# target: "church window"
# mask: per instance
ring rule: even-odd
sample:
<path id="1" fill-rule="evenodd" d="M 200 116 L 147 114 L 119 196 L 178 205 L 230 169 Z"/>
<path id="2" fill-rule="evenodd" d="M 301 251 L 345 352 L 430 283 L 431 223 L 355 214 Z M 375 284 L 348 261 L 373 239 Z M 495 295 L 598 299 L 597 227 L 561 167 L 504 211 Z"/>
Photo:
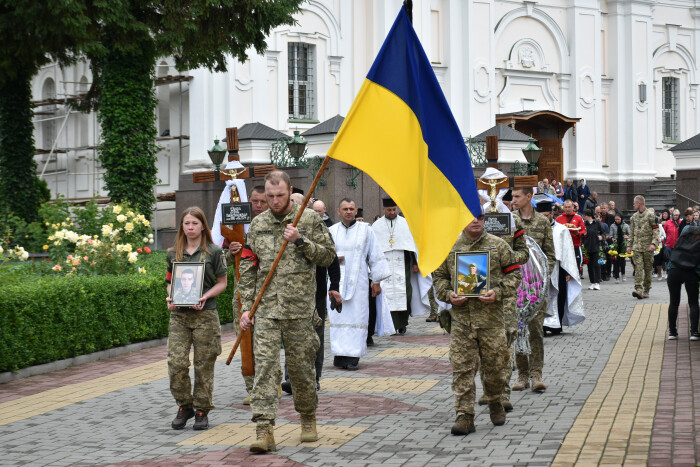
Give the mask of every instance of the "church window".
<path id="1" fill-rule="evenodd" d="M 288 43 L 288 93 L 289 119 L 311 120 L 315 119 L 316 106 L 315 105 L 315 81 L 314 70 L 315 46 L 303 43 Z"/>
<path id="2" fill-rule="evenodd" d="M 43 109 L 45 113 L 42 117 L 43 121 L 41 126 L 42 132 L 42 149 L 49 150 L 54 144 L 56 137 L 57 130 L 56 125 L 56 120 L 57 106 L 52 103 L 51 105 L 47 105 Z M 44 83 L 42 89 L 42 100 L 56 99 L 56 89 L 54 79 L 48 78 Z"/>
<path id="3" fill-rule="evenodd" d="M 663 140 L 671 142 L 680 142 L 680 131 L 679 118 L 680 114 L 679 103 L 679 78 L 665 77 L 662 80 L 662 107 L 663 129 Z"/>

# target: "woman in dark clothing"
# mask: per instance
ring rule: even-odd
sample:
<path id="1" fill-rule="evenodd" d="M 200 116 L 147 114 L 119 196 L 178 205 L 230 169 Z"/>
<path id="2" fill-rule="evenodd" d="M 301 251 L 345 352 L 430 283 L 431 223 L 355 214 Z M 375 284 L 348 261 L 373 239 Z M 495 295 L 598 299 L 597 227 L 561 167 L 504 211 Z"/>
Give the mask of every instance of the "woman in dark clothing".
<path id="1" fill-rule="evenodd" d="M 698 256 L 700 256 L 700 232 L 695 228 L 682 231 L 668 265 L 668 273 L 667 284 L 670 296 L 668 312 L 669 328 L 668 340 L 678 340 L 677 318 L 681 295 L 681 286 L 685 284 L 690 312 L 690 340 L 695 341 L 700 340 L 700 333 L 698 333 L 698 324 L 700 313 L 698 302 L 698 283 L 700 279 L 698 263 Z M 692 267 L 693 263 L 697 266 Z"/>
<path id="2" fill-rule="evenodd" d="M 598 264 L 600 244 L 605 234 L 600 221 L 594 219 L 594 213 L 590 210 L 584 210 L 583 217 L 585 222 L 586 232 L 583 240 L 583 244 L 588 254 L 588 273 L 591 284 L 588 290 L 600 290 L 601 274 L 600 264 Z"/>
<path id="3" fill-rule="evenodd" d="M 626 280 L 625 273 L 625 266 L 626 258 L 620 256 L 625 250 L 624 246 L 626 241 L 629 237 L 630 231 L 629 225 L 623 221 L 620 214 L 615 214 L 615 222 L 610 227 L 611 242 L 616 242 L 618 254 L 615 261 L 613 261 L 613 273 L 616 283 L 620 283 L 620 276 L 622 276 L 622 280 Z"/>
<path id="4" fill-rule="evenodd" d="M 579 208 L 580 212 L 584 212 L 585 203 L 590 198 L 591 192 L 589 188 L 586 183 L 586 179 L 581 179 L 580 184 L 577 189 Z"/>
<path id="5" fill-rule="evenodd" d="M 678 230 L 679 237 L 681 235 L 683 230 L 686 225 L 693 225 L 693 216 L 694 212 L 692 208 L 688 207 L 684 212 L 684 218 L 680 223 Z"/>

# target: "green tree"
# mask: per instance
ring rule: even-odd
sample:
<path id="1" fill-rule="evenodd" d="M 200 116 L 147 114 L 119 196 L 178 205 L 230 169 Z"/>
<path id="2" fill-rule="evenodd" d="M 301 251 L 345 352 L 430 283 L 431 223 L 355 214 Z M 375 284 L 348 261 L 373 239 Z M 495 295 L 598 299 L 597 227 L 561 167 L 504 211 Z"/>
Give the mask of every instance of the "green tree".
<path id="1" fill-rule="evenodd" d="M 153 84 L 156 59 L 172 55 L 179 70 L 205 67 L 213 71 L 226 71 L 226 60 L 229 55 L 244 61 L 251 46 L 261 54 L 266 48 L 266 38 L 273 28 L 281 24 L 294 24 L 293 17 L 303 0 L 221 0 L 214 2 L 203 0 L 166 0 L 147 2 L 135 0 L 109 0 L 110 8 L 103 11 L 99 19 L 101 28 L 100 45 L 92 47 L 88 52 L 93 72 L 93 85 L 84 106 L 98 108 L 98 118 L 102 125 L 103 137 L 99 152 L 102 165 L 106 168 L 105 183 L 113 200 L 127 202 L 145 214 L 149 213 L 154 200 L 152 192 L 156 179 L 155 165 L 157 149 L 155 141 L 157 134 L 154 115 L 156 104 Z"/>
<path id="2" fill-rule="evenodd" d="M 6 210 L 29 222 L 36 220 L 42 191 L 36 175 L 35 150 L 34 146 L 30 82 L 41 66 L 53 60 L 63 64 L 72 62 L 81 46 L 87 43 L 94 31 L 88 16 L 89 8 L 84 0 L 0 0 L 0 205 Z"/>

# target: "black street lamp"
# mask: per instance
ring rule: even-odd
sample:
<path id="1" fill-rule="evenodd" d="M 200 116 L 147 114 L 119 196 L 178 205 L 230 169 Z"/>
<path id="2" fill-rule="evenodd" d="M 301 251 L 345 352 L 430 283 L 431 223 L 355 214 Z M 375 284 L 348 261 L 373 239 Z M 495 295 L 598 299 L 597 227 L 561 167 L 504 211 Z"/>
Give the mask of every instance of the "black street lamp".
<path id="1" fill-rule="evenodd" d="M 522 150 L 525 157 L 528 162 L 528 173 L 533 176 L 538 170 L 537 164 L 539 160 L 542 150 L 542 148 L 538 148 L 535 142 L 536 140 L 530 136 L 528 146 Z"/>
<path id="2" fill-rule="evenodd" d="M 214 142 L 215 144 L 210 151 L 208 149 L 208 154 L 212 162 L 216 166 L 215 173 L 215 179 L 216 181 L 220 180 L 220 165 L 222 164 L 227 152 L 225 148 L 219 145 L 220 140 L 215 138 Z"/>

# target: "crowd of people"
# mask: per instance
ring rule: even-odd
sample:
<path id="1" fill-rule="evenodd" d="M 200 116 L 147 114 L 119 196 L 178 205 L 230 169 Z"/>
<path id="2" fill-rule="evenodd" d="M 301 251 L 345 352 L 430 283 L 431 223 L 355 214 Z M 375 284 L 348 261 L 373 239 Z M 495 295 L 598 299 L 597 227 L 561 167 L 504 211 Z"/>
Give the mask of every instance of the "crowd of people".
<path id="1" fill-rule="evenodd" d="M 194 430 L 208 429 L 208 413 L 213 407 L 214 362 L 221 351 L 221 335 L 215 299 L 227 286 L 226 266 L 240 255 L 240 276 L 235 288 L 241 299 L 240 332 L 251 330 L 254 371 L 244 376 L 257 437 L 250 447 L 251 452 L 264 453 L 276 450 L 274 428 L 278 402 L 283 390 L 291 394 L 301 419 L 301 442 L 317 441 L 316 412 L 324 357 L 324 331 L 326 319 L 330 322 L 330 346 L 335 367 L 349 371 L 357 370 L 368 346 L 374 345 L 373 336 L 406 335 L 410 317 L 427 315 L 427 321 L 438 321 L 450 334 L 450 361 L 452 365 L 456 419 L 451 431 L 458 436 L 474 432 L 475 376 L 479 371 L 484 393 L 478 404 L 488 405 L 492 424 L 503 425 L 512 406 L 510 391 L 545 391 L 544 364 L 544 337 L 584 321 L 580 271 L 586 261 L 592 290 L 600 290 L 601 280 L 625 280 L 625 257 L 632 257 L 636 263 L 634 296 L 640 299 L 649 297 L 654 253 L 663 244 L 671 254 L 677 244 L 686 245 L 686 225 L 697 227 L 692 211 L 681 224 L 677 209 L 658 221 L 639 195 L 634 199 L 635 213 L 627 225 L 612 203 L 599 203 L 583 179 L 578 187 L 543 180 L 537 187 L 521 186 L 501 190 L 496 198 L 485 197 L 481 210 L 463 230 L 441 267 L 424 277 L 417 268 L 418 251 L 407 223 L 390 197 L 383 200 L 383 215 L 366 224 L 354 199 L 343 198 L 336 209 L 339 221 L 334 223 L 324 202 L 295 194 L 288 175 L 279 169 L 266 175 L 264 185 L 254 187 L 250 195 L 253 216 L 243 243 L 232 241 L 220 246 L 213 242 L 202 210 L 189 207 L 181 216 L 175 246 L 168 251 L 167 272 L 170 318 L 168 361 L 171 391 L 179 408 L 171 428 L 183 429 L 190 418 L 195 417 Z M 170 297 L 173 280 L 173 266 L 182 262 L 204 264 L 200 298 L 191 307 L 174 305 Z M 667 264 L 669 289 L 680 291 L 681 283 L 695 296 L 694 337 L 697 333 L 697 272 L 690 272 L 669 254 Z M 491 234 L 485 228 L 485 218 L 494 212 L 507 213 L 511 228 Z M 459 270 L 457 256 L 485 253 L 487 273 L 471 263 Z M 189 383 L 189 348 L 194 347 L 194 390 Z M 470 276 L 479 277 L 479 287 L 458 287 L 460 274 L 466 284 Z M 501 172 L 489 168 L 482 178 L 504 178 Z M 263 289 L 255 315 L 251 313 L 258 294 Z M 514 366 L 518 372 L 515 383 L 510 386 Z M 274 263 L 277 267 L 270 280 L 266 280 Z M 283 373 L 279 351 L 285 352 Z M 536 292 L 520 292 L 526 285 Z M 672 291 L 669 324 L 674 304 Z M 286 250 L 276 258 L 284 243 Z"/>

